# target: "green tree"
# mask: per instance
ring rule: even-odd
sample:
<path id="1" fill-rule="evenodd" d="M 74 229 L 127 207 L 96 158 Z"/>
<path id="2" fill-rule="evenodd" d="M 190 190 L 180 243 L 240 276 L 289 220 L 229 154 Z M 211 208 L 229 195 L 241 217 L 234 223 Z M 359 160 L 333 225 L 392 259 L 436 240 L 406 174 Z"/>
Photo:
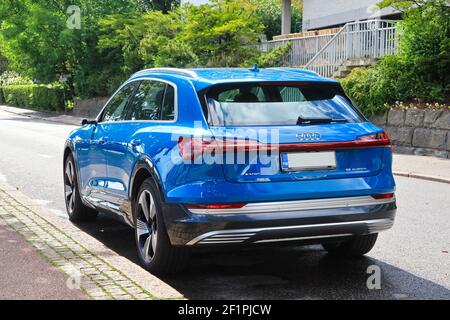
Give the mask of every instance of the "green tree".
<path id="1" fill-rule="evenodd" d="M 126 17 L 122 15 L 111 15 L 99 21 L 99 39 L 98 48 L 102 54 L 110 55 L 110 61 L 116 61 L 120 74 L 127 75 L 145 67 L 149 68 L 155 66 L 155 62 L 158 57 L 160 51 L 164 49 L 182 30 L 182 24 L 179 12 L 171 12 L 164 14 L 160 11 L 152 11 L 146 14 L 130 17 Z"/>
<path id="2" fill-rule="evenodd" d="M 281 0 L 251 0 L 254 4 L 256 8 L 256 12 L 258 16 L 260 16 L 262 22 L 264 26 L 264 33 L 266 36 L 270 41 L 273 37 L 281 34 L 282 14 L 282 9 Z M 302 28 L 302 1 L 296 0 L 298 1 L 293 1 L 292 8 L 292 17 L 291 28 L 292 32 L 301 32 Z"/>
<path id="3" fill-rule="evenodd" d="M 248 59 L 259 56 L 258 41 L 263 27 L 258 16 L 254 14 L 254 6 L 243 0 L 234 1 L 226 0 L 216 0 L 211 3 L 199 6 L 187 5 L 164 14 L 160 11 L 152 11 L 140 17 L 126 18 L 122 16 L 112 15 L 100 21 L 100 36 L 99 47 L 101 51 L 115 56 L 114 61 L 119 61 L 122 65 L 122 73 L 130 73 L 143 67 L 166 66 L 186 67 L 191 66 L 237 66 Z"/>
<path id="4" fill-rule="evenodd" d="M 90 81 L 93 74 L 98 74 L 104 67 L 109 65 L 110 61 L 99 54 L 96 48 L 97 40 L 97 22 L 102 17 L 113 12 L 126 15 L 137 10 L 136 4 L 131 1 L 121 0 L 112 2 L 105 0 L 82 0 L 76 1 L 81 9 L 81 29 L 69 29 L 66 22 L 69 16 L 67 9 L 74 2 L 70 0 L 5 0 L 0 3 L 0 40 L 2 44 L 1 52 L 8 60 L 11 68 L 39 82 L 49 83 L 57 80 L 62 73 L 71 75 L 68 87 L 70 91 L 83 95 L 95 94 L 83 91 L 90 86 L 83 82 Z"/>
<path id="5" fill-rule="evenodd" d="M 70 94 L 82 97 L 110 94 L 116 87 L 132 73 L 145 67 L 164 66 L 184 67 L 189 66 L 239 66 L 245 61 L 259 61 L 263 64 L 272 64 L 281 61 L 282 49 L 266 55 L 261 53 L 258 46 L 259 38 L 264 29 L 255 1 L 237 0 L 212 0 L 209 4 L 198 6 L 189 5 L 179 6 L 179 1 L 107 0 L 76 0 L 77 5 L 81 8 L 81 29 L 69 29 L 66 23 L 69 16 L 66 9 L 73 4 L 73 0 L 1 0 L 0 5 L 0 54 L 6 58 L 9 68 L 38 83 L 52 83 L 58 80 L 61 74 L 71 75 L 66 87 Z"/>
<path id="6" fill-rule="evenodd" d="M 162 11 L 163 13 L 167 13 L 180 5 L 180 0 L 137 0 L 138 4 L 145 12 L 149 12 L 154 10 L 158 11 Z"/>
<path id="7" fill-rule="evenodd" d="M 189 44 L 193 49 L 201 65 L 206 66 L 214 66 L 219 67 L 236 66 L 250 57 L 257 55 L 258 51 L 257 44 L 264 27 L 259 17 L 255 12 L 255 8 L 254 4 L 243 0 L 212 0 L 211 4 L 198 6 L 189 5 L 184 7 L 182 14 L 184 27 L 177 40 Z"/>

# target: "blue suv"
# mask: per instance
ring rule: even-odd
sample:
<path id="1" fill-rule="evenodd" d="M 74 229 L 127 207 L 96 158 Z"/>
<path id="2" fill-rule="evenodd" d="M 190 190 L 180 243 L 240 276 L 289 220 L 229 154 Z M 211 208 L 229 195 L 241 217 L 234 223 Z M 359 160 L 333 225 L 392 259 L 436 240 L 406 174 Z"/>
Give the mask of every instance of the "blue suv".
<path id="1" fill-rule="evenodd" d="M 256 65 L 253 69 L 197 69 L 187 70 L 166 68 L 145 70 L 134 75 L 118 89 L 95 120 L 83 120 L 82 127 L 69 134 L 64 153 L 64 178 L 67 212 L 72 221 L 94 220 L 100 211 L 119 217 L 135 229 L 135 239 L 140 263 L 154 274 L 178 272 L 187 264 L 190 248 L 278 243 L 321 244 L 330 254 L 349 257 L 363 255 L 373 249 L 379 232 L 392 228 L 396 212 L 395 183 L 392 173 L 392 153 L 390 140 L 383 130 L 369 122 L 353 104 L 336 81 L 324 78 L 313 72 L 290 68 L 259 69 Z"/>

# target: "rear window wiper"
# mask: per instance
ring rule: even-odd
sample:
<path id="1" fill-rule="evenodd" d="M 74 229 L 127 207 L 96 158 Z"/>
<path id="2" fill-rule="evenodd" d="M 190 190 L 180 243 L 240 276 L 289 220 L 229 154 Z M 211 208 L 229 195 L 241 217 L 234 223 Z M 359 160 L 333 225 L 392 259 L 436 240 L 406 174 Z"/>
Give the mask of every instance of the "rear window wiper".
<path id="1" fill-rule="evenodd" d="M 307 118 L 299 117 L 297 123 L 297 125 L 310 125 L 323 124 L 342 123 L 346 123 L 349 121 L 345 119 L 320 118 Z"/>

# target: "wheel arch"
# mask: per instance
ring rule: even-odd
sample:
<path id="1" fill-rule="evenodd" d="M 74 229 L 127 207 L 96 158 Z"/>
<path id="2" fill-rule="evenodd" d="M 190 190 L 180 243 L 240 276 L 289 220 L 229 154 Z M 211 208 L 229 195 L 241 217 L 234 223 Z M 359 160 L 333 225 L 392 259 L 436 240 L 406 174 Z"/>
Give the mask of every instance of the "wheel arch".
<path id="1" fill-rule="evenodd" d="M 64 147 L 63 162 L 63 177 L 65 173 L 64 173 L 67 157 L 68 159 L 69 155 L 73 155 L 72 156 L 74 163 L 75 170 L 77 174 L 78 178 L 79 176 L 78 165 L 77 163 L 76 154 L 74 150 L 73 146 L 70 140 L 67 140 Z M 81 182 L 77 181 L 78 185 L 78 187 L 80 187 L 79 183 Z"/>
<path id="2" fill-rule="evenodd" d="M 75 155 L 72 144 L 69 140 L 67 140 L 64 147 L 63 161 L 64 165 L 67 158 L 71 153 L 74 158 L 75 161 Z"/>
<path id="3" fill-rule="evenodd" d="M 136 197 L 140 187 L 145 180 L 149 178 L 153 180 L 158 191 L 159 196 L 161 201 L 164 202 L 165 197 L 164 195 L 164 191 L 160 176 L 152 160 L 148 157 L 144 156 L 137 161 L 130 178 L 129 191 L 129 199 L 132 206 Z"/>
<path id="4" fill-rule="evenodd" d="M 79 175 L 78 168 L 77 164 L 76 157 L 72 144 L 70 140 L 67 140 L 64 147 L 63 160 L 63 178 L 64 176 L 65 167 L 67 159 L 70 155 L 72 155 L 74 162 L 75 169 L 77 173 L 77 175 Z"/>

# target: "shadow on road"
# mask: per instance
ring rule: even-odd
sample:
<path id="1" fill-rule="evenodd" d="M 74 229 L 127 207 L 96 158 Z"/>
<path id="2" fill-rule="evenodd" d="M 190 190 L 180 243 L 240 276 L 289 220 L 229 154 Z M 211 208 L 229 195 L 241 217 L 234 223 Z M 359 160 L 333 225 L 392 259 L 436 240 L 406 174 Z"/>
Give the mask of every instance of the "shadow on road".
<path id="1" fill-rule="evenodd" d="M 242 249 L 235 251 L 224 251 L 214 252 L 201 250 L 194 252 L 188 269 L 180 275 L 168 277 L 163 280 L 183 294 L 188 299 L 386 299 L 450 299 L 450 291 L 442 286 L 379 260 L 369 257 L 348 260 L 332 259 L 318 246 L 296 247 L 283 247 L 271 246 Z M 120 255 L 137 264 L 137 260 L 132 229 L 102 215 L 96 223 L 78 225 L 81 229 L 97 239 Z M 373 265 L 379 266 L 382 271 L 382 290 L 368 290 L 367 285 L 367 268 Z"/>

